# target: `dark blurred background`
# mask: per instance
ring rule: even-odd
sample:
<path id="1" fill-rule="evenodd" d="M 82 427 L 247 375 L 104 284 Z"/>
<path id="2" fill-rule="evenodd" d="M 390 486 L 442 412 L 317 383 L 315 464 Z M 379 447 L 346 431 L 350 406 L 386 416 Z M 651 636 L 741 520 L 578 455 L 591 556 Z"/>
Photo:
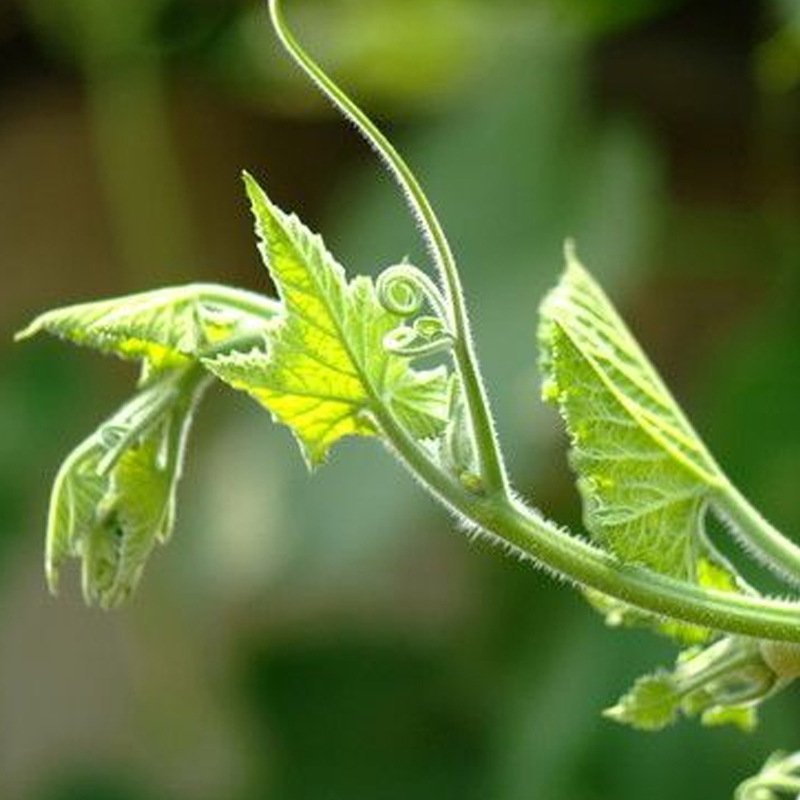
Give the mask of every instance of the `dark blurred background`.
<path id="1" fill-rule="evenodd" d="M 314 478 L 307 476 L 291 437 L 244 397 L 219 390 L 204 404 L 194 432 L 175 540 L 155 556 L 136 598 L 122 611 L 107 614 L 83 608 L 71 574 L 58 601 L 46 595 L 40 570 L 48 488 L 61 458 L 124 398 L 134 380 L 131 367 L 49 341 L 11 347 L 12 333 L 45 307 L 187 281 L 219 281 L 267 291 L 238 177 L 241 167 L 254 171 L 280 205 L 299 211 L 352 271 L 375 271 L 406 256 L 424 263 L 413 224 L 372 154 L 307 86 L 276 47 L 261 4 L 247 0 L 0 0 L 0 796 L 5 800 L 427 800 L 702 800 L 724 797 L 774 749 L 800 747 L 799 703 L 794 691 L 767 707 L 759 734 L 700 730 L 690 722 L 656 736 L 628 732 L 598 716 L 636 675 L 672 658 L 671 647 L 641 632 L 609 632 L 574 592 L 454 532 L 448 519 L 373 442 L 347 442 Z M 555 518 L 579 527 L 579 508 L 567 468 L 560 424 L 538 401 L 535 344 L 536 303 L 560 271 L 562 239 L 575 235 L 584 259 L 609 288 L 720 459 L 771 519 L 793 535 L 800 525 L 800 312 L 800 5 L 788 0 L 298 0 L 286 10 L 307 45 L 389 130 L 427 184 L 460 256 L 481 352 L 517 486 Z"/>

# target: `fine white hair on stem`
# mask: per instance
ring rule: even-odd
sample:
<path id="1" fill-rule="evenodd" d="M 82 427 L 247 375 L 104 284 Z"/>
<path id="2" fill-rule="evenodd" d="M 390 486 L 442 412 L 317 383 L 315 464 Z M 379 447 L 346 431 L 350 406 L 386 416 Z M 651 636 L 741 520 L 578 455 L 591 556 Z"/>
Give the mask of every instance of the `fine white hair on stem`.
<path id="1" fill-rule="evenodd" d="M 395 148 L 367 116 L 326 74 L 297 41 L 284 20 L 280 0 L 269 0 L 269 9 L 272 22 L 282 44 L 295 62 L 324 95 L 366 141 L 384 164 L 397 183 L 412 214 L 418 229 L 438 270 L 440 279 L 448 296 L 454 291 L 453 276 L 448 274 L 448 262 L 453 259 L 442 228 L 434 212 L 412 172 Z"/>
<path id="2" fill-rule="evenodd" d="M 313 59 L 307 54 L 286 25 L 279 0 L 269 0 L 270 17 L 280 41 L 297 64 L 320 90 L 369 142 L 398 183 L 417 222 L 435 263 L 446 304 L 447 322 L 456 339 L 455 364 L 465 385 L 468 410 L 484 482 L 493 493 L 504 494 L 508 489 L 505 466 L 499 446 L 488 398 L 478 365 L 471 334 L 470 324 L 460 278 L 451 247 L 441 224 L 422 187 L 411 169 L 393 145 L 353 100 L 348 97 Z"/>

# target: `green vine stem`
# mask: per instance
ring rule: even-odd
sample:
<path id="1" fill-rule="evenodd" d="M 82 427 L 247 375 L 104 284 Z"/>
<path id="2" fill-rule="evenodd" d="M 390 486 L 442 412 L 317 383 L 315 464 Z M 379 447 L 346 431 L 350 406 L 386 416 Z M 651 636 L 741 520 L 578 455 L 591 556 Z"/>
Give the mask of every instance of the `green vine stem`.
<path id="1" fill-rule="evenodd" d="M 800 609 L 795 603 L 708 589 L 621 562 L 613 556 L 570 534 L 517 500 L 505 497 L 481 497 L 469 491 L 453 478 L 440 471 L 428 460 L 414 441 L 390 415 L 383 415 L 377 420 L 395 452 L 428 491 L 454 512 L 470 527 L 488 535 L 491 540 L 516 554 L 583 586 L 589 587 L 658 615 L 667 616 L 728 633 L 779 641 L 800 642 Z"/>
<path id="2" fill-rule="evenodd" d="M 452 349 L 456 366 L 462 380 L 481 469 L 482 492 L 474 492 L 443 471 L 390 414 L 376 412 L 377 421 L 392 449 L 427 489 L 468 524 L 514 552 L 581 585 L 586 586 L 653 613 L 730 633 L 782 641 L 800 642 L 800 609 L 795 603 L 711 590 L 630 565 L 570 534 L 514 498 L 510 491 L 484 386 L 478 367 L 463 292 L 453 253 L 436 214 L 411 169 L 389 141 L 356 104 L 324 72 L 297 41 L 285 22 L 280 0 L 269 0 L 270 17 L 279 39 L 297 64 L 332 103 L 351 121 L 384 160 L 403 191 L 410 206 L 420 223 L 443 285 L 447 328 L 453 333 Z M 742 505 L 724 503 L 743 535 L 757 550 L 780 561 L 780 546 L 792 545 Z"/>
<path id="3" fill-rule="evenodd" d="M 453 355 L 462 380 L 481 467 L 484 490 L 488 495 L 508 495 L 508 485 L 506 472 L 499 448 L 487 395 L 479 370 L 462 288 L 453 253 L 440 221 L 412 170 L 387 138 L 367 116 L 327 75 L 300 45 L 285 22 L 280 0 L 269 0 L 269 9 L 272 22 L 280 41 L 298 65 L 321 91 L 354 125 L 381 157 L 400 186 L 421 226 L 444 287 L 450 326 L 455 336 Z"/>
<path id="4" fill-rule="evenodd" d="M 719 491 L 716 508 L 729 523 L 733 533 L 745 549 L 752 553 L 774 573 L 795 586 L 800 586 L 800 548 L 766 520 L 763 516 L 733 484 L 729 482 Z"/>

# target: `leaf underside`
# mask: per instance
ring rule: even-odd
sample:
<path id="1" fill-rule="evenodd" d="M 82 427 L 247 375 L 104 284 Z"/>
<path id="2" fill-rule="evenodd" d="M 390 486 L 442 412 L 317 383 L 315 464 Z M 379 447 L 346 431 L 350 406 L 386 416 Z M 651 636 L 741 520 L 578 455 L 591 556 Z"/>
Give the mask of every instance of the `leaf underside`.
<path id="1" fill-rule="evenodd" d="M 604 713 L 606 717 L 622 724 L 627 724 L 644 731 L 658 731 L 671 725 L 678 719 L 681 699 L 671 675 L 664 670 L 639 678 L 629 692 L 621 698 L 618 704 Z"/>
<path id="2" fill-rule="evenodd" d="M 571 437 L 570 461 L 578 476 L 586 527 L 596 540 L 628 563 L 637 563 L 671 576 L 697 582 L 700 559 L 707 556 L 708 547 L 702 523 L 710 496 L 723 479 L 718 467 L 599 286 L 569 251 L 567 268 L 558 287 L 546 298 L 541 308 L 540 341 L 545 380 L 543 397 L 559 407 Z"/>
<path id="3" fill-rule="evenodd" d="M 51 592 L 57 591 L 60 567 L 69 557 L 82 560 L 82 586 L 86 602 L 108 608 L 118 605 L 126 599 L 137 585 L 147 560 L 155 546 L 169 539 L 174 523 L 176 490 L 181 474 L 188 430 L 194 409 L 209 379 L 197 365 L 162 371 L 94 433 L 73 451 L 60 468 L 51 495 L 46 548 L 46 575 Z"/>
<path id="4" fill-rule="evenodd" d="M 142 364 L 138 392 L 68 456 L 58 472 L 51 495 L 46 548 L 46 575 L 51 591 L 56 591 L 61 564 L 68 558 L 81 559 L 83 592 L 87 602 L 107 607 L 118 605 L 132 592 L 155 545 L 168 539 L 174 525 L 176 488 L 179 481 L 189 425 L 197 403 L 210 379 L 200 359 L 217 347 L 241 341 L 266 343 L 279 307 L 277 303 L 245 291 L 211 284 L 192 284 L 57 309 L 41 315 L 16 337 L 22 339 L 43 332 Z"/>
<path id="5" fill-rule="evenodd" d="M 442 431 L 447 421 L 447 376 L 444 369 L 413 371 L 408 359 L 385 351 L 385 336 L 404 322 L 379 304 L 372 281 L 361 276 L 348 283 L 343 269 L 331 256 L 320 237 L 310 232 L 294 215 L 288 215 L 276 208 L 251 176 L 244 176 L 261 243 L 260 251 L 283 300 L 284 315 L 271 336 L 269 353 L 236 354 L 207 361 L 206 365 L 219 378 L 238 389 L 247 391 L 293 431 L 311 468 L 323 462 L 333 444 L 345 436 L 371 436 L 378 432 L 377 412 L 387 408 L 416 439 L 434 437 Z"/>
<path id="6" fill-rule="evenodd" d="M 776 682 L 776 675 L 759 654 L 758 643 L 744 637 L 726 637 L 703 649 L 696 647 L 683 651 L 678 657 L 673 671 L 661 669 L 640 678 L 615 706 L 605 711 L 603 716 L 644 731 L 659 731 L 675 723 L 680 716 L 698 717 L 705 727 L 732 725 L 746 731 L 754 730 L 758 721 L 758 705 L 783 686 Z"/>

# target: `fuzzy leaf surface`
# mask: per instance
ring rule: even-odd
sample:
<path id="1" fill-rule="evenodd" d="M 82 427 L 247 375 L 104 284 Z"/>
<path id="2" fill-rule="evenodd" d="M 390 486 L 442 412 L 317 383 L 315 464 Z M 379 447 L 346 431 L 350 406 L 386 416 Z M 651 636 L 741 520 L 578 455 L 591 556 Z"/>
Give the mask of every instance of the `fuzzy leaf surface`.
<path id="1" fill-rule="evenodd" d="M 630 691 L 613 707 L 604 712 L 605 717 L 640 730 L 655 731 L 668 727 L 680 717 L 699 717 L 705 727 L 732 725 L 746 731 L 752 731 L 757 725 L 757 708 L 760 703 L 788 685 L 788 681 L 780 679 L 765 660 L 756 641 L 745 637 L 725 637 L 704 648 L 691 648 L 681 653 L 671 671 L 662 669 L 638 679 Z"/>
<path id="2" fill-rule="evenodd" d="M 604 712 L 604 716 L 617 722 L 629 725 L 639 730 L 648 731 L 656 731 L 668 727 L 678 719 L 681 702 L 681 697 L 669 673 L 662 671 L 638 679 L 630 691 L 619 700 L 618 704 Z"/>
<path id="3" fill-rule="evenodd" d="M 572 441 L 571 459 L 583 500 L 585 523 L 592 536 L 626 562 L 640 564 L 671 576 L 698 582 L 698 561 L 705 553 L 703 519 L 710 496 L 724 480 L 719 468 L 600 287 L 569 251 L 567 268 L 558 286 L 548 295 L 541 308 L 540 340 L 545 399 L 557 404 L 564 418 Z"/>
<path id="4" fill-rule="evenodd" d="M 46 575 L 51 592 L 57 590 L 60 567 L 69 557 L 82 560 L 82 585 L 86 601 L 106 608 L 118 605 L 128 597 L 137 585 L 147 560 L 156 545 L 168 539 L 174 525 L 176 489 L 181 474 L 187 435 L 194 408 L 210 378 L 196 364 L 167 371 L 163 370 L 71 453 L 59 470 L 51 495 L 46 548 Z"/>
<path id="5" fill-rule="evenodd" d="M 293 431 L 310 466 L 322 463 L 332 445 L 345 436 L 372 436 L 378 432 L 372 410 L 386 408 L 418 439 L 434 437 L 442 431 L 447 421 L 447 377 L 444 370 L 414 371 L 408 359 L 388 352 L 383 343 L 386 336 L 404 321 L 381 306 L 372 281 L 361 276 L 348 283 L 343 269 L 326 249 L 321 238 L 308 230 L 299 220 L 275 207 L 251 176 L 244 176 L 261 243 L 260 250 L 284 304 L 284 317 L 270 337 L 269 353 L 234 354 L 208 361 L 207 366 L 219 378 L 252 395 Z"/>
<path id="6" fill-rule="evenodd" d="M 92 347 L 128 359 L 143 360 L 155 368 L 184 365 L 210 347 L 234 336 L 263 329 L 265 323 L 264 314 L 273 306 L 273 314 L 278 312 L 277 304 L 246 291 L 208 284 L 193 284 L 167 288 L 100 301 L 74 305 L 45 312 L 16 336 L 18 340 L 45 332 L 84 346 Z"/>

